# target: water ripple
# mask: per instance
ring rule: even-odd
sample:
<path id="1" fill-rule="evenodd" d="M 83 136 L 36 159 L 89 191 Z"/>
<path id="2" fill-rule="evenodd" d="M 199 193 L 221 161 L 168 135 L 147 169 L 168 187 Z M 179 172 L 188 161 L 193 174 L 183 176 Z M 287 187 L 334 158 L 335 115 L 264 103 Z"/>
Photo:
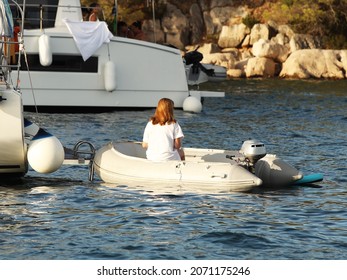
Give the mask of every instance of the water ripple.
<path id="1" fill-rule="evenodd" d="M 143 186 L 111 185 L 103 184 L 97 177 L 92 183 L 88 181 L 88 171 L 83 167 L 64 167 L 54 174 L 38 176 L 30 172 L 26 178 L 14 183 L 2 182 L 0 188 L 0 259 L 346 259 L 347 233 L 347 195 L 346 191 L 347 173 L 346 160 L 347 148 L 345 144 L 347 132 L 345 105 L 347 101 L 346 81 L 285 81 L 275 80 L 237 80 L 200 86 L 202 90 L 223 90 L 227 93 L 224 99 L 206 98 L 203 112 L 199 115 L 176 110 L 176 115 L 185 133 L 184 146 L 238 149 L 246 138 L 256 138 L 264 142 L 269 152 L 277 154 L 306 173 L 323 172 L 326 179 L 318 186 L 295 187 L 283 189 L 258 189 L 249 193 L 211 194 L 160 194 Z M 65 114 L 55 118 L 48 114 L 26 114 L 60 139 L 65 146 L 72 146 L 80 139 L 91 141 L 97 148 L 111 140 L 141 140 L 144 127 L 153 110 L 127 111 L 98 114 Z"/>

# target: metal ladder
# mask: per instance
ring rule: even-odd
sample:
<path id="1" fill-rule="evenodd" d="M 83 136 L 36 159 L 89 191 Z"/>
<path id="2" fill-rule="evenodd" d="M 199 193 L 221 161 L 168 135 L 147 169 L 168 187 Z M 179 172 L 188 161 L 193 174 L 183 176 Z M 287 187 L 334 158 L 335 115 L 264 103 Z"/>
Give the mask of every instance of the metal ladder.
<path id="1" fill-rule="evenodd" d="M 87 161 L 89 161 L 88 166 L 89 173 L 88 176 L 89 181 L 93 181 L 94 177 L 94 167 L 93 163 L 95 154 L 95 148 L 93 144 L 89 142 L 84 140 L 79 140 L 74 146 L 72 150 L 74 160 L 75 159 L 77 159 L 77 163 L 79 164 L 83 164 Z M 87 146 L 88 150 L 83 149 L 81 150 L 82 145 L 83 146 Z"/>

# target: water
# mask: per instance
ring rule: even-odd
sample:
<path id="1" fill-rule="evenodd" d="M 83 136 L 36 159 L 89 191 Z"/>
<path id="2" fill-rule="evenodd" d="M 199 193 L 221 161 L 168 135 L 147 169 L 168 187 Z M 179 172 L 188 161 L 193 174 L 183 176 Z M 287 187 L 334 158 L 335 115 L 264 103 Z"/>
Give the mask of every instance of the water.
<path id="1" fill-rule="evenodd" d="M 87 167 L 77 166 L 65 166 L 55 173 L 39 176 L 31 170 L 22 181 L 15 184 L 0 184 L 0 259 L 229 259 L 347 259 L 347 253 L 347 157 L 347 104 L 346 81 L 285 81 L 271 80 L 239 80 L 204 85 L 203 89 L 226 90 L 226 98 L 205 99 L 204 110 L 201 114 L 192 114 L 177 110 L 176 115 L 185 133 L 184 146 L 238 149 L 243 141 L 251 137 L 263 141 L 269 152 L 277 154 L 305 173 L 323 173 L 326 179 L 318 185 L 309 187 L 295 187 L 284 189 L 262 189 L 249 193 L 184 193 L 160 194 L 144 187 L 117 186 L 104 184 L 97 178 L 89 183 Z M 98 114 L 26 114 L 31 120 L 36 122 L 58 137 L 65 146 L 71 147 L 82 138 L 99 147 L 111 140 L 141 140 L 144 127 L 153 110 L 131 112 L 127 111 Z"/>

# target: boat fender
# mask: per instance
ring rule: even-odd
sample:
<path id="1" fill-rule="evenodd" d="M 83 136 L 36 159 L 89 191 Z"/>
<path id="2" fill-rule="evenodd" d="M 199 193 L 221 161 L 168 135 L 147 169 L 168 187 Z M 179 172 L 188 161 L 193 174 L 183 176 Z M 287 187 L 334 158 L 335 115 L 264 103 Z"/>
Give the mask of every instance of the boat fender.
<path id="1" fill-rule="evenodd" d="M 112 61 L 107 61 L 104 68 L 104 83 L 106 91 L 111 92 L 115 90 L 116 88 L 116 66 L 114 62 Z"/>
<path id="2" fill-rule="evenodd" d="M 32 139 L 38 132 L 40 128 L 37 124 L 33 123 L 27 119 L 25 117 L 24 120 L 24 125 L 25 141 L 28 145 Z"/>
<path id="3" fill-rule="evenodd" d="M 40 173 L 50 173 L 54 172 L 60 168 L 63 163 L 65 155 L 64 149 L 60 141 L 54 136 L 44 130 L 40 128 L 39 132 L 34 136 L 29 146 L 27 154 L 28 161 L 31 167 L 36 171 Z"/>
<path id="4" fill-rule="evenodd" d="M 50 36 L 46 34 L 42 34 L 39 38 L 39 54 L 40 64 L 43 66 L 50 66 L 52 63 L 52 53 L 50 43 Z"/>
<path id="5" fill-rule="evenodd" d="M 187 112 L 200 113 L 202 110 L 202 104 L 200 100 L 196 97 L 192 96 L 189 96 L 184 100 L 183 105 L 183 110 Z"/>

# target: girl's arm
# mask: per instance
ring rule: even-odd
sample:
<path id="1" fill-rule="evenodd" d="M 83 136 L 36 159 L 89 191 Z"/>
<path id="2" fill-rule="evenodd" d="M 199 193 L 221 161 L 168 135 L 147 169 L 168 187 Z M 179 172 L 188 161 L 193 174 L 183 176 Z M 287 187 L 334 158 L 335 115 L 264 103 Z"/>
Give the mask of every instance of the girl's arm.
<path id="1" fill-rule="evenodd" d="M 181 143 L 182 145 L 181 139 L 183 138 L 176 138 L 174 141 L 174 148 L 178 150 L 181 148 Z"/>
<path id="2" fill-rule="evenodd" d="M 184 152 L 182 148 L 182 138 L 178 138 L 174 140 L 174 144 L 175 150 L 176 148 L 180 156 L 181 160 L 185 160 L 185 156 Z"/>

